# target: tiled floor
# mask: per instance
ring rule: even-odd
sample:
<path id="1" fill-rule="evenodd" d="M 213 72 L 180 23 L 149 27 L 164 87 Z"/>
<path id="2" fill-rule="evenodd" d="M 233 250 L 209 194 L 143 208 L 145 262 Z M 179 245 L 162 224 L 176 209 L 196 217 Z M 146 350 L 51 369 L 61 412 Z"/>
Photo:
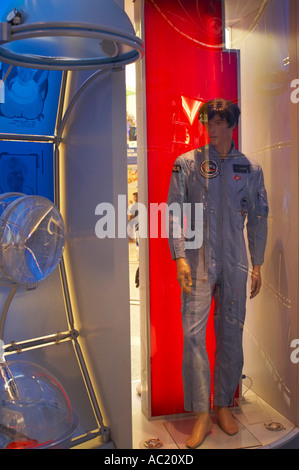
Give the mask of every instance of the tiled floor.
<path id="1" fill-rule="evenodd" d="M 212 413 L 213 428 L 199 449 L 222 449 L 259 448 L 263 446 L 275 447 L 278 440 L 283 440 L 293 433 L 298 431 L 292 423 L 258 397 L 252 392 L 249 391 L 245 396 L 243 401 L 240 407 L 235 407 L 232 411 L 234 418 L 238 421 L 239 431 L 235 436 L 228 436 L 220 429 Z M 193 426 L 195 417 L 187 417 L 147 420 L 141 410 L 141 399 L 136 391 L 136 387 L 139 381 L 132 381 L 133 434 L 133 449 L 146 449 L 145 443 L 149 440 L 154 439 L 159 439 L 163 444 L 162 449 L 186 449 L 185 443 Z M 279 423 L 282 427 L 280 431 L 267 430 L 264 423 Z"/>
<path id="2" fill-rule="evenodd" d="M 233 437 L 228 436 L 220 429 L 211 412 L 214 424 L 212 429 L 199 449 L 257 448 L 266 447 L 276 447 L 278 442 L 284 441 L 289 435 L 298 434 L 298 429 L 293 424 L 243 385 L 241 399 L 232 410 L 234 417 L 238 422 L 239 432 Z M 135 285 L 135 275 L 138 264 L 138 255 L 134 244 L 130 243 L 130 275 L 131 309 L 131 339 L 132 371 L 131 375 L 132 383 L 132 410 L 133 432 L 133 449 L 146 449 L 145 442 L 151 439 L 159 439 L 163 444 L 163 449 L 185 449 L 185 442 L 192 428 L 195 418 L 191 416 L 185 417 L 147 420 L 141 410 L 141 398 L 137 393 L 136 388 L 140 381 L 140 342 L 139 331 L 140 327 L 139 304 L 139 292 Z M 281 429 L 276 431 L 270 430 L 265 427 L 265 423 L 274 423 L 281 424 Z"/>

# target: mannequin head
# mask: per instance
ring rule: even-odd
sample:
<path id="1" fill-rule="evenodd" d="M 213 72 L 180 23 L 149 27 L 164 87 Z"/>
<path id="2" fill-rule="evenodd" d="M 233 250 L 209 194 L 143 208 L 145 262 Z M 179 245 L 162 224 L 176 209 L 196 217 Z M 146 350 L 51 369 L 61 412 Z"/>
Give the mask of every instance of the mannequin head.
<path id="1" fill-rule="evenodd" d="M 207 128 L 210 140 L 210 142 L 219 154 L 224 158 L 231 149 L 232 141 L 232 134 L 238 123 L 240 111 L 237 105 L 227 100 L 221 99 L 216 99 L 208 102 L 202 106 L 199 112 L 199 119 Z"/>

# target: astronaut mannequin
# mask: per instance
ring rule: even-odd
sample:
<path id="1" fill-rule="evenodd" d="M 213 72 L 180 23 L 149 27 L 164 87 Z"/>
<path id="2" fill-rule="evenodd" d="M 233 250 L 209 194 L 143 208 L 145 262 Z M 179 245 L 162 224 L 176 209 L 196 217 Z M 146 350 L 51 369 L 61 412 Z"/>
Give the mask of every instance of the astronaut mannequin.
<path id="1" fill-rule="evenodd" d="M 252 266 L 250 299 L 259 293 L 261 286 L 261 266 L 263 262 L 267 233 L 268 204 L 262 169 L 256 162 L 236 150 L 231 136 L 238 123 L 240 111 L 236 104 L 222 99 L 208 101 L 199 111 L 200 120 L 207 126 L 210 143 L 204 147 L 193 150 L 177 158 L 173 167 L 168 196 L 168 205 L 178 201 L 182 208 L 184 203 L 203 203 L 203 242 L 200 247 L 188 249 L 186 235 L 184 231 L 184 218 L 170 217 L 169 236 L 169 245 L 172 257 L 176 261 L 178 281 L 182 292 L 181 305 L 184 345 L 182 371 L 183 377 L 185 410 L 196 412 L 197 419 L 185 446 L 192 448 L 198 447 L 212 428 L 212 421 L 210 417 L 210 369 L 205 343 L 205 333 L 212 297 L 215 301 L 214 320 L 216 346 L 214 376 L 214 413 L 222 430 L 231 436 L 238 432 L 238 426 L 228 407 L 233 404 L 233 399 L 242 371 L 243 361 L 242 334 L 245 316 L 246 292 L 248 267 L 247 252 L 243 232 L 244 224 L 247 220 L 248 243 Z M 191 226 L 195 225 L 193 220 L 191 211 Z"/>

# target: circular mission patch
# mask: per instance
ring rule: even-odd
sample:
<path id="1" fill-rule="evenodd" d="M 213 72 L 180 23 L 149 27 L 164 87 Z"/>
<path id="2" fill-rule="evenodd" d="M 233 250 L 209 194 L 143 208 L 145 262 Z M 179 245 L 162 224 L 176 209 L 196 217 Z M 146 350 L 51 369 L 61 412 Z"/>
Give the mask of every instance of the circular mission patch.
<path id="1" fill-rule="evenodd" d="M 219 169 L 217 163 L 213 160 L 205 160 L 201 163 L 200 168 L 200 173 L 203 177 L 208 178 L 213 178 L 219 175 Z"/>

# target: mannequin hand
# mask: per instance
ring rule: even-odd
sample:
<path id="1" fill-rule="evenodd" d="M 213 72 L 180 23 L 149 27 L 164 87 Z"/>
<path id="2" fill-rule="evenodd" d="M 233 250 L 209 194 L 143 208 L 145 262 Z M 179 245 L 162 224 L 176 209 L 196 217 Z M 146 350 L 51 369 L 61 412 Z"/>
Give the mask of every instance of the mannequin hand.
<path id="1" fill-rule="evenodd" d="M 188 293 L 186 294 L 191 294 L 192 279 L 191 278 L 191 272 L 190 268 L 188 264 L 185 260 L 184 258 L 180 258 L 176 260 L 177 268 L 177 278 L 180 285 L 182 291 Z"/>
<path id="2" fill-rule="evenodd" d="M 261 279 L 260 266 L 258 265 L 254 265 L 253 268 L 251 276 L 251 290 L 250 299 L 254 298 L 259 292 L 261 287 Z"/>

